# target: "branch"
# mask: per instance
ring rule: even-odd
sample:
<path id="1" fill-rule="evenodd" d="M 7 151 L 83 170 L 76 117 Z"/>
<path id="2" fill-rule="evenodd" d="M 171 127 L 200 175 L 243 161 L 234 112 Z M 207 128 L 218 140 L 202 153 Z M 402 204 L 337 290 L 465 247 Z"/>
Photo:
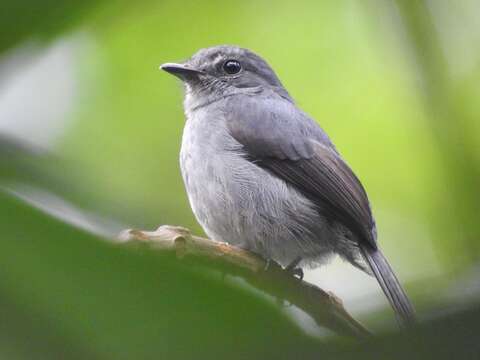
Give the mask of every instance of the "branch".
<path id="1" fill-rule="evenodd" d="M 273 261 L 268 262 L 256 254 L 246 250 L 224 243 L 192 235 L 188 229 L 165 225 L 152 232 L 128 229 L 122 232 L 119 237 L 127 244 L 143 244 L 157 251 L 175 253 L 178 259 L 189 258 L 198 261 L 210 267 L 215 267 L 234 275 L 240 276 L 253 286 L 279 299 L 285 300 L 301 309 L 312 317 L 319 326 L 325 327 L 339 334 L 362 339 L 369 336 L 370 332 L 351 316 L 345 309 L 340 299 L 330 292 L 325 291 L 314 285 L 297 278 Z"/>

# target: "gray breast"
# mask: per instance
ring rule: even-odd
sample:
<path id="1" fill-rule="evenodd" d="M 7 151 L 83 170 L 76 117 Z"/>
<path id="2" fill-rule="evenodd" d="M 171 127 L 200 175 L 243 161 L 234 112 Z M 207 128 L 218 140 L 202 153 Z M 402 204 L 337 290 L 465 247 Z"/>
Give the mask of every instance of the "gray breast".
<path id="1" fill-rule="evenodd" d="M 192 209 L 197 219 L 209 237 L 219 241 L 228 242 L 249 249 L 267 258 L 271 258 L 284 265 L 298 257 L 317 262 L 332 252 L 334 240 L 328 224 L 319 214 L 311 202 L 284 182 L 244 158 L 241 145 L 228 134 L 221 109 L 218 105 L 213 108 L 205 107 L 188 114 L 183 136 L 180 160 L 182 174 Z"/>

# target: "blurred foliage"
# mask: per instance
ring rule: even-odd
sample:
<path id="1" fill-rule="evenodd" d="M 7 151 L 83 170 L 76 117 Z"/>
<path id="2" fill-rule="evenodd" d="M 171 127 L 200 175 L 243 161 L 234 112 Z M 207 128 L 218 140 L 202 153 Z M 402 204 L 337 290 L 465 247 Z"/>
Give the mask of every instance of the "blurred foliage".
<path id="1" fill-rule="evenodd" d="M 0 357 L 8 359 L 203 359 L 207 358 L 236 359 L 294 358 L 351 359 L 387 358 L 392 359 L 475 359 L 480 350 L 476 334 L 479 329 L 480 312 L 477 308 L 425 324 L 407 333 L 382 335 L 360 344 L 343 341 L 322 342 L 306 335 L 282 316 L 273 304 L 243 289 L 232 286 L 223 278 L 204 269 L 180 262 L 170 256 L 163 256 L 150 252 L 140 252 L 107 243 L 53 219 L 10 196 L 0 193 L 0 226 L 2 233 L 0 260 Z"/>
<path id="2" fill-rule="evenodd" d="M 426 4 L 422 2 L 397 1 L 403 20 L 406 25 L 407 35 L 419 67 L 425 98 L 430 116 L 431 128 L 436 140 L 444 171 L 445 181 L 449 191 L 444 193 L 438 204 L 439 210 L 451 217 L 446 224 L 443 216 L 438 218 L 436 235 L 443 244 L 450 258 L 457 248 L 463 249 L 467 262 L 479 261 L 480 254 L 480 245 L 478 238 L 480 231 L 478 216 L 480 212 L 479 191 L 480 180 L 479 141 L 478 124 L 480 120 L 480 108 L 477 103 L 480 98 L 480 61 L 467 76 L 455 77 L 449 67 L 437 33 L 432 15 Z M 452 238 L 457 239 L 453 243 Z"/>
<path id="3" fill-rule="evenodd" d="M 44 40 L 50 39 L 55 35 L 65 30 L 72 29 L 75 24 L 79 24 L 80 21 L 93 4 L 98 4 L 100 1 L 86 0 L 63 1 L 61 0 L 45 0 L 41 1 L 31 0 L 20 0 L 16 1 L 2 1 L 0 8 L 0 22 L 1 26 L 0 39 L 0 53 L 23 41 L 28 40 Z"/>
<path id="4" fill-rule="evenodd" d="M 416 286 L 434 297 L 441 286 L 454 283 L 478 263 L 480 224 L 477 219 L 480 208 L 480 28 L 476 18 L 479 9 L 477 1 L 351 1 L 248 1 L 227 3 L 220 1 L 49 1 L 4 0 L 0 6 L 0 60 L 18 45 L 47 42 L 62 36 L 79 46 L 74 63 L 79 90 L 71 123 L 54 155 L 38 154 L 33 157 L 30 150 L 0 137 L 0 179 L 28 183 L 54 191 L 78 205 L 115 218 L 131 226 L 153 228 L 160 224 L 180 224 L 201 232 L 189 209 L 178 167 L 178 157 L 183 123 L 181 86 L 177 80 L 158 71 L 159 63 L 184 59 L 200 48 L 220 44 L 237 44 L 255 50 L 269 61 L 300 106 L 320 122 L 364 183 L 372 201 L 379 228 L 380 241 L 401 272 L 411 272 L 421 281 L 423 274 L 438 275 L 437 258 L 441 259 L 441 281 L 425 281 Z M 50 218 L 7 195 L 0 193 L 0 226 L 2 230 L 0 256 L 0 357 L 10 358 L 194 358 L 262 358 L 322 354 L 324 358 L 419 358 L 474 358 L 479 350 L 471 335 L 477 333 L 479 313 L 476 309 L 426 324 L 411 334 L 389 334 L 360 346 L 333 341 L 322 343 L 305 335 L 268 302 L 199 268 L 191 268 L 165 257 L 117 248 Z M 71 35 L 73 31 L 83 33 L 81 40 Z"/>
<path id="5" fill-rule="evenodd" d="M 230 286 L 221 277 L 184 264 L 171 257 L 161 256 L 148 252 L 140 253 L 107 244 L 32 209 L 9 196 L 0 194 L 0 227 L 2 231 L 2 250 L 0 254 L 0 292 L 1 296 L 0 357 L 34 359 L 71 358 L 108 359 L 189 358 L 224 358 L 228 354 L 230 358 L 244 359 L 247 354 L 270 358 L 288 354 L 294 355 L 295 347 L 300 346 L 310 354 L 316 342 L 307 337 L 276 311 L 274 306 L 244 290 Z M 276 347 L 264 339 L 275 339 Z"/>

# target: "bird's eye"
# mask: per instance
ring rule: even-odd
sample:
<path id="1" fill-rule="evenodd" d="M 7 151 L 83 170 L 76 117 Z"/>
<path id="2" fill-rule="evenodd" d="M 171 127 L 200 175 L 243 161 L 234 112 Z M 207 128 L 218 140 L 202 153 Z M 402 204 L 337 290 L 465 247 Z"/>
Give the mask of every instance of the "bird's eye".
<path id="1" fill-rule="evenodd" d="M 235 74 L 241 71 L 241 66 L 239 62 L 235 60 L 228 60 L 224 63 L 223 67 L 224 71 L 228 74 Z"/>

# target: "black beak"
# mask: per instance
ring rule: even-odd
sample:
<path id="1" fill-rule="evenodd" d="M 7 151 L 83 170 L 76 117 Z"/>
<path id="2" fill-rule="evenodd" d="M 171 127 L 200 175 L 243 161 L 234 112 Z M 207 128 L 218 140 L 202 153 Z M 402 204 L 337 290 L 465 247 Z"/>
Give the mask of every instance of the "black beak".
<path id="1" fill-rule="evenodd" d="M 188 67 L 186 65 L 174 63 L 165 63 L 160 66 L 160 70 L 161 69 L 169 73 L 178 77 L 183 80 L 186 80 L 198 77 L 198 75 L 205 74 L 203 71 Z"/>

